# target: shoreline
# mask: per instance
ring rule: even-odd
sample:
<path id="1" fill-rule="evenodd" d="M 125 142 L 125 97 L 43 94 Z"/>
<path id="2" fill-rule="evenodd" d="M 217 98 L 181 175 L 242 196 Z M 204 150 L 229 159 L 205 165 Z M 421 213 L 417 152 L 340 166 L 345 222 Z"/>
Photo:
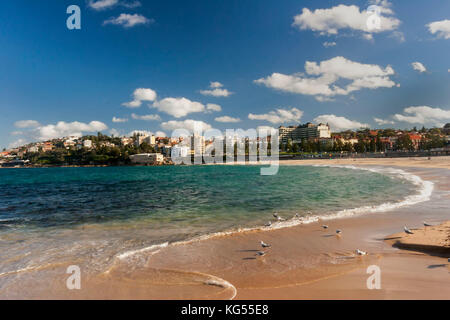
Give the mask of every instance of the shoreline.
<path id="1" fill-rule="evenodd" d="M 448 220 L 447 204 L 450 203 L 449 166 L 444 160 L 421 163 L 403 159 L 401 164 L 360 161 L 350 159 L 351 163 L 333 163 L 329 160 L 322 160 L 327 165 L 338 165 L 396 167 L 435 183 L 436 188 L 431 201 L 388 211 L 329 220 L 322 219 L 311 223 L 279 228 L 259 228 L 242 232 L 232 232 L 210 237 L 181 242 L 176 244 L 141 249 L 138 256 L 119 254 L 109 270 L 86 280 L 82 292 L 69 292 L 56 283 L 50 291 L 31 298 L 38 299 L 229 299 L 431 299 L 448 299 L 450 295 L 447 259 L 394 248 L 386 239 L 402 230 L 404 224 L 415 229 L 424 219 L 435 224 Z M 367 290 L 366 285 L 367 275 L 366 270 L 369 265 L 379 265 L 382 271 L 382 290 Z M 261 240 L 272 245 L 264 257 L 257 257 L 256 253 L 261 250 L 259 244 Z M 144 259 L 145 268 L 135 268 L 136 259 Z M 301 160 L 302 165 L 324 165 L 320 161 L 308 162 Z M 356 249 L 368 252 L 367 256 L 355 256 Z M 335 229 L 343 229 L 343 236 L 336 236 Z M 280 165 L 298 165 L 291 160 Z M 328 231 L 321 228 L 323 223 L 330 225 Z M 443 205 L 443 209 L 436 209 L 429 205 Z M 428 266 L 441 266 L 432 269 Z"/>

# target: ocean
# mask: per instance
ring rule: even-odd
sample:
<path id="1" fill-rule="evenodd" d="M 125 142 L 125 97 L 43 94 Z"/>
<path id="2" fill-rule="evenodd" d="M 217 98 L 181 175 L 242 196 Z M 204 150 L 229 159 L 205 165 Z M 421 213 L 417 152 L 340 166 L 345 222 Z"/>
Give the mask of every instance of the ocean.
<path id="1" fill-rule="evenodd" d="M 260 176 L 260 166 L 225 166 L 112 167 L 90 168 L 0 169 L 0 292 L 12 282 L 17 281 L 17 276 L 56 265 L 76 262 L 87 272 L 94 274 L 105 270 L 118 259 L 134 258 L 176 243 L 212 237 L 218 234 L 238 232 L 245 230 L 263 228 L 271 220 L 271 228 L 283 228 L 320 219 L 330 219 L 359 214 L 371 214 L 424 201 L 431 193 L 430 186 L 417 177 L 396 169 L 377 169 L 363 170 L 351 167 L 281 166 L 278 174 L 273 176 Z M 276 222 L 272 216 L 276 212 L 284 221 Z"/>

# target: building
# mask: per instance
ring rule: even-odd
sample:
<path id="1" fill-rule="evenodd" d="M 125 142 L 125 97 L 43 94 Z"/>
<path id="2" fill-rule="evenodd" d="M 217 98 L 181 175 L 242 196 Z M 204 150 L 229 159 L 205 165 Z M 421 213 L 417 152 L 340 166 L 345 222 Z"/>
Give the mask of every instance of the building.
<path id="1" fill-rule="evenodd" d="M 49 142 L 45 142 L 41 147 L 43 152 L 48 152 L 52 151 L 54 147 L 53 144 L 54 143 Z"/>
<path id="2" fill-rule="evenodd" d="M 281 143 L 287 143 L 289 139 L 296 143 L 300 143 L 304 139 L 327 139 L 331 138 L 331 130 L 328 124 L 320 124 L 316 125 L 311 123 L 308 123 L 303 125 L 286 127 L 281 126 L 279 129 L 279 138 Z"/>
<path id="3" fill-rule="evenodd" d="M 121 139 L 121 143 L 124 147 L 125 146 L 129 145 L 133 143 L 133 139 L 129 137 L 124 137 L 122 138 Z"/>
<path id="4" fill-rule="evenodd" d="M 133 164 L 150 165 L 158 165 L 163 163 L 164 162 L 164 158 L 162 154 L 158 153 L 147 153 L 143 154 L 139 154 L 130 156 L 130 159 Z"/>
<path id="5" fill-rule="evenodd" d="M 188 146 L 184 146 L 176 145 L 171 148 L 171 157 L 172 159 L 177 158 L 187 158 L 189 155 L 190 157 L 190 149 Z"/>
<path id="6" fill-rule="evenodd" d="M 136 135 L 135 146 L 138 147 L 143 143 L 145 142 L 145 140 L 149 137 L 146 135 L 138 135 L 137 137 Z"/>
<path id="7" fill-rule="evenodd" d="M 93 144 L 92 145 L 92 140 L 84 140 L 83 142 L 83 146 L 84 148 L 88 148 L 88 149 L 92 148 Z"/>
<path id="8" fill-rule="evenodd" d="M 197 155 L 203 155 L 205 152 L 206 143 L 205 141 L 205 137 L 200 135 L 195 135 L 191 137 L 191 153 Z"/>
<path id="9" fill-rule="evenodd" d="M 37 145 L 33 145 L 31 146 L 27 149 L 27 153 L 35 153 L 39 152 L 39 149 Z"/>
<path id="10" fill-rule="evenodd" d="M 156 145 L 156 138 L 153 134 L 152 136 L 149 136 L 144 139 L 144 143 L 145 142 L 150 145 L 152 146 Z"/>

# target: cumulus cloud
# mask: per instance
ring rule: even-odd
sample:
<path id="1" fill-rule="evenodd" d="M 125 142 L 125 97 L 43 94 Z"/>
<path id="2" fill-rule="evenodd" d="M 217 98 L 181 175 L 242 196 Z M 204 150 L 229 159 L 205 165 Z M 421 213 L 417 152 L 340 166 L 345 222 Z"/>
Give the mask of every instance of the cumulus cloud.
<path id="1" fill-rule="evenodd" d="M 450 110 L 445 110 L 438 108 L 434 108 L 427 106 L 413 106 L 404 109 L 403 114 L 396 114 L 393 116 L 395 120 L 412 124 L 433 125 L 440 127 L 442 127 L 445 123 L 450 121 Z"/>
<path id="2" fill-rule="evenodd" d="M 154 20 L 153 19 L 149 19 L 139 14 L 127 14 L 123 13 L 116 17 L 112 17 L 108 19 L 103 22 L 103 25 L 109 25 L 109 24 L 122 26 L 126 28 L 130 28 L 138 25 L 149 24 L 154 22 Z"/>
<path id="3" fill-rule="evenodd" d="M 24 129 L 25 128 L 33 128 L 41 126 L 39 125 L 41 124 L 37 121 L 33 120 L 22 120 L 14 123 L 15 127 L 18 128 Z"/>
<path id="4" fill-rule="evenodd" d="M 447 20 L 444 20 L 432 22 L 426 25 L 427 26 L 430 33 L 437 36 L 439 38 L 450 39 L 450 20 L 446 19 Z"/>
<path id="5" fill-rule="evenodd" d="M 201 94 L 206 96 L 223 97 L 228 97 L 233 93 L 223 88 L 223 84 L 222 84 L 219 82 L 211 82 L 208 90 L 201 90 L 200 92 Z"/>
<path id="6" fill-rule="evenodd" d="M 24 145 L 28 143 L 28 141 L 24 139 L 20 138 L 22 139 L 19 139 L 13 142 L 8 145 L 8 148 L 16 148 Z"/>
<path id="7" fill-rule="evenodd" d="M 395 123 L 395 121 L 390 120 L 386 119 L 384 119 L 376 118 L 375 116 L 374 121 L 379 125 L 394 125 Z"/>
<path id="8" fill-rule="evenodd" d="M 211 125 L 208 124 L 202 121 L 198 121 L 189 119 L 182 121 L 174 121 L 174 120 L 166 122 L 161 123 L 161 127 L 165 130 L 173 131 L 174 130 L 181 129 L 185 129 L 191 132 L 198 131 L 204 131 L 208 130 L 212 128 Z"/>
<path id="9" fill-rule="evenodd" d="M 346 30 L 362 32 L 365 36 L 370 35 L 369 39 L 371 39 L 371 34 L 376 33 L 392 31 L 396 30 L 402 22 L 393 16 L 393 12 L 390 8 L 390 3 L 386 1 L 372 1 L 372 4 L 376 4 L 381 12 L 377 13 L 380 20 L 379 27 L 372 28 L 368 22 L 370 17 L 374 15 L 373 11 L 361 10 L 358 6 L 354 5 L 347 6 L 342 4 L 326 9 L 317 9 L 313 11 L 307 8 L 303 8 L 302 13 L 294 17 L 293 26 L 301 30 L 310 30 L 317 32 L 321 35 L 336 35 L 342 30 Z"/>
<path id="10" fill-rule="evenodd" d="M 354 62 L 341 56 L 339 56 L 319 63 L 307 61 L 305 64 L 306 75 L 302 73 L 287 75 L 279 73 L 274 73 L 270 76 L 256 80 L 255 83 L 264 85 L 267 87 L 286 92 L 299 94 L 316 96 L 319 101 L 324 101 L 319 97 L 332 97 L 338 95 L 347 95 L 352 92 L 367 88 L 367 89 L 390 88 L 398 85 L 389 78 L 396 73 L 391 66 L 383 67 L 377 65 Z M 346 87 L 339 86 L 335 83 L 343 79 L 351 82 Z"/>
<path id="11" fill-rule="evenodd" d="M 296 108 L 291 109 L 277 109 L 266 114 L 254 114 L 250 113 L 247 117 L 251 120 L 260 120 L 267 121 L 274 124 L 278 124 L 292 122 L 299 122 L 303 115 L 303 111 Z"/>
<path id="12" fill-rule="evenodd" d="M 114 116 L 112 120 L 113 123 L 123 123 L 128 121 L 128 119 L 126 118 L 119 118 Z"/>
<path id="13" fill-rule="evenodd" d="M 224 116 L 215 118 L 216 123 L 217 122 L 224 123 L 237 123 L 241 121 L 239 118 L 235 118 L 228 116 Z"/>
<path id="14" fill-rule="evenodd" d="M 186 98 L 166 98 L 160 101 L 156 101 L 152 106 L 157 109 L 161 112 L 163 112 L 175 117 L 175 118 L 179 118 L 184 117 L 191 113 L 205 112 L 205 107 L 202 103 L 198 102 L 194 102 Z"/>
<path id="15" fill-rule="evenodd" d="M 344 117 L 341 117 L 331 114 L 327 115 L 323 115 L 319 116 L 314 119 L 314 122 L 319 123 L 327 123 L 329 124 L 332 131 L 336 132 L 348 130 L 353 130 L 363 128 L 368 128 L 369 126 L 368 124 L 362 123 L 348 119 Z"/>
<path id="16" fill-rule="evenodd" d="M 146 88 L 139 88 L 134 91 L 133 95 L 134 99 L 130 102 L 123 103 L 122 105 L 129 108 L 137 108 L 141 106 L 143 101 L 147 101 L 152 102 L 156 100 L 157 98 L 157 94 L 154 90 Z"/>
<path id="17" fill-rule="evenodd" d="M 81 136 L 85 133 L 95 132 L 99 132 L 108 129 L 107 125 L 99 121 L 92 121 L 89 123 L 76 122 L 78 121 L 68 123 L 68 122 L 61 121 L 54 125 L 52 124 L 39 127 L 36 129 L 40 140 L 47 140 L 51 139 L 64 137 L 69 136 Z"/>
<path id="18" fill-rule="evenodd" d="M 413 69 L 419 72 L 419 73 L 423 73 L 427 71 L 426 67 L 420 62 L 414 62 L 410 65 L 412 65 Z"/>
<path id="19" fill-rule="evenodd" d="M 214 104 L 209 103 L 209 104 L 206 105 L 206 110 L 210 112 L 220 112 L 222 111 L 222 107 L 220 105 Z"/>
<path id="20" fill-rule="evenodd" d="M 153 121 L 160 121 L 161 119 L 161 117 L 160 116 L 156 114 L 146 115 L 138 115 L 133 113 L 132 116 L 131 114 L 132 119 L 136 120 Z"/>

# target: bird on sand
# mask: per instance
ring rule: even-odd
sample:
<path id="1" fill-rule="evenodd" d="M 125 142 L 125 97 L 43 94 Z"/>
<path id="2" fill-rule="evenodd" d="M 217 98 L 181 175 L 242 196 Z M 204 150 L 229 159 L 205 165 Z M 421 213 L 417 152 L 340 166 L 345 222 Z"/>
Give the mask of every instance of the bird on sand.
<path id="1" fill-rule="evenodd" d="M 330 228 L 326 225 L 323 225 L 322 227 L 323 229 L 327 229 Z"/>
<path id="2" fill-rule="evenodd" d="M 356 249 L 355 253 L 360 256 L 364 256 L 367 255 L 367 252 L 362 251 L 358 249 Z"/>
<path id="3" fill-rule="evenodd" d="M 423 224 L 425 227 L 431 227 L 432 225 L 424 221 Z"/>
<path id="4" fill-rule="evenodd" d="M 260 251 L 255 254 L 258 256 L 264 256 L 266 253 L 267 252 L 261 251 Z"/>
<path id="5" fill-rule="evenodd" d="M 408 234 L 414 234 L 412 231 L 405 226 L 404 227 L 404 232 Z"/>
<path id="6" fill-rule="evenodd" d="M 273 213 L 273 217 L 278 219 L 279 218 L 278 213 Z"/>
<path id="7" fill-rule="evenodd" d="M 338 229 L 337 231 L 336 229 L 336 234 L 340 235 L 341 233 L 342 235 L 342 230 Z"/>
<path id="8" fill-rule="evenodd" d="M 266 227 L 271 227 L 272 226 L 272 222 L 269 221 L 265 226 Z"/>
<path id="9" fill-rule="evenodd" d="M 262 241 L 260 243 L 263 248 L 268 248 L 272 246 L 268 244 L 267 244 Z"/>

